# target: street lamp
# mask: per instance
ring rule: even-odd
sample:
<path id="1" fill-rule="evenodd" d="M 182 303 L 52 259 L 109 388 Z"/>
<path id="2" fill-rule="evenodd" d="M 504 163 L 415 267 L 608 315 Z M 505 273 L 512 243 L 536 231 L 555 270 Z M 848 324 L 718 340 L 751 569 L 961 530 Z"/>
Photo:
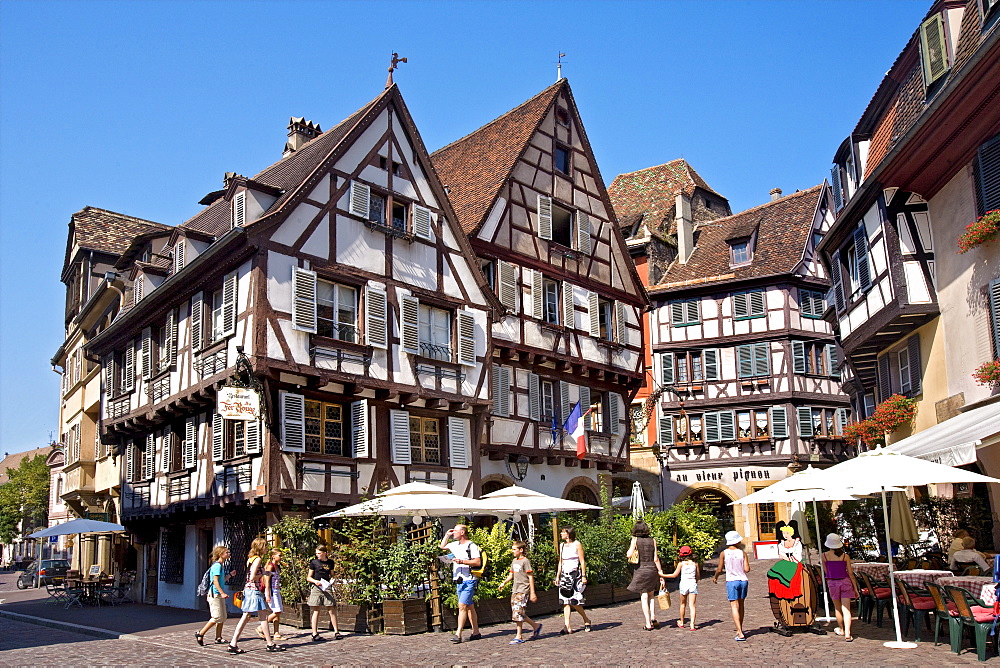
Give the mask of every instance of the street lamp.
<path id="1" fill-rule="evenodd" d="M 668 456 L 667 450 L 661 447 L 658 441 L 652 444 L 651 448 L 654 456 L 659 464 L 659 479 L 660 507 L 661 511 L 665 510 L 665 495 L 663 475 L 666 467 L 666 463 Z"/>
<path id="2" fill-rule="evenodd" d="M 519 482 L 523 481 L 527 474 L 527 470 L 530 462 L 527 456 L 523 455 L 518 456 L 514 462 L 514 469 L 511 465 L 512 463 L 509 458 L 506 461 L 506 466 L 510 475 Z"/>

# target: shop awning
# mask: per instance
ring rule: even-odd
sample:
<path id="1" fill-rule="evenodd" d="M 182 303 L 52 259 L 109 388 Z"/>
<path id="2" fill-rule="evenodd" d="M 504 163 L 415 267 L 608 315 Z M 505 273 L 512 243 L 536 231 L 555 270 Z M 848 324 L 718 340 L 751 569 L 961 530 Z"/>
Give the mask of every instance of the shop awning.
<path id="1" fill-rule="evenodd" d="M 985 440 L 1000 433 L 1000 401 L 970 410 L 888 446 L 888 450 L 951 466 L 959 466 L 974 463 L 976 459 L 976 448 Z"/>

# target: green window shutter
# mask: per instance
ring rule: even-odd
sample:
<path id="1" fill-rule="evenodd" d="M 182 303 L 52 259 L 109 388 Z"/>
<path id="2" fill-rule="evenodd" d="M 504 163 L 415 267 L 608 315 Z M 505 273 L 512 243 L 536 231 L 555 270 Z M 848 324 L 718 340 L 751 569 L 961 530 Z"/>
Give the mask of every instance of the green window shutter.
<path id="1" fill-rule="evenodd" d="M 924 83 L 927 88 L 948 71 L 947 47 L 943 22 L 941 13 L 937 13 L 923 22 L 920 27 L 920 46 Z"/>
<path id="2" fill-rule="evenodd" d="M 798 434 L 800 437 L 809 438 L 813 437 L 813 433 L 812 412 L 810 407 L 804 406 L 796 407 L 796 414 L 798 426 Z"/>
<path id="3" fill-rule="evenodd" d="M 844 311 L 846 304 L 846 299 L 842 279 L 842 271 L 839 251 L 832 253 L 831 260 L 831 275 L 833 286 L 837 312 L 839 313 Z"/>
<path id="4" fill-rule="evenodd" d="M 658 428 L 659 426 L 659 442 L 661 446 L 666 445 L 674 444 L 673 416 L 668 415 L 664 415 L 659 418 Z"/>
<path id="5" fill-rule="evenodd" d="M 826 353 L 828 373 L 830 377 L 839 379 L 841 374 L 839 369 L 840 365 L 839 357 L 836 344 L 831 343 L 826 345 Z"/>
<path id="6" fill-rule="evenodd" d="M 744 344 L 737 347 L 738 367 L 738 374 L 740 378 L 750 378 L 754 376 L 754 363 L 753 344 Z"/>
<path id="7" fill-rule="evenodd" d="M 770 343 L 764 342 L 762 343 L 753 344 L 754 362 L 755 376 L 770 376 Z"/>
<path id="8" fill-rule="evenodd" d="M 736 440 L 735 416 L 733 411 L 719 411 L 719 434 L 721 442 L 730 442 Z"/>
<path id="9" fill-rule="evenodd" d="M 719 412 L 705 412 L 703 416 L 704 437 L 706 442 L 714 443 L 720 441 L 720 435 Z"/>
<path id="10" fill-rule="evenodd" d="M 788 426 L 786 410 L 784 406 L 771 406 L 770 411 L 772 437 L 776 439 L 783 439 L 788 438 Z"/>
<path id="11" fill-rule="evenodd" d="M 805 343 L 801 341 L 792 341 L 793 373 L 798 374 L 806 374 Z"/>
<path id="12" fill-rule="evenodd" d="M 749 306 L 747 293 L 735 293 L 732 298 L 733 300 L 733 312 L 735 318 L 745 318 L 749 316 Z"/>
<path id="13" fill-rule="evenodd" d="M 976 187 L 977 211 L 979 215 L 995 209 L 1000 209 L 1000 133 L 986 142 L 978 149 L 976 159 L 974 163 L 974 175 Z M 1000 357 L 1000 350 L 996 353 Z"/>
<path id="14" fill-rule="evenodd" d="M 720 379 L 719 368 L 719 350 L 714 348 L 702 350 L 702 356 L 704 372 L 704 379 L 707 381 L 716 381 Z"/>
<path id="15" fill-rule="evenodd" d="M 661 371 L 661 383 L 665 385 L 669 385 L 674 383 L 675 355 L 671 352 L 660 353 Z"/>
<path id="16" fill-rule="evenodd" d="M 854 233 L 854 238 L 857 258 L 859 282 L 862 291 L 868 290 L 871 286 L 871 272 L 869 262 L 868 238 L 865 228 L 865 224 L 863 220 Z"/>
<path id="17" fill-rule="evenodd" d="M 995 359 L 1000 359 L 1000 279 L 993 279 L 988 286 L 988 293 L 990 320 L 992 331 L 993 350 Z"/>
<path id="18" fill-rule="evenodd" d="M 758 290 L 747 293 L 748 300 L 749 312 L 749 316 L 760 316 L 766 314 L 766 309 L 765 292 L 762 290 Z"/>

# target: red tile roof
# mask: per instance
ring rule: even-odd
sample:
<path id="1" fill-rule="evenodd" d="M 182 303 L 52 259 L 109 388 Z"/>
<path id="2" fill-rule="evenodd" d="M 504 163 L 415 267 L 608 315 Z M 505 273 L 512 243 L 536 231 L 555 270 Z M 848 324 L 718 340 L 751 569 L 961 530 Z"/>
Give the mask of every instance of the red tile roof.
<path id="1" fill-rule="evenodd" d="M 696 245 L 688 263 L 682 264 L 676 261 L 669 267 L 660 285 L 649 287 L 650 292 L 665 291 L 685 285 L 712 283 L 792 273 L 802 260 L 822 192 L 821 184 L 724 218 L 696 225 Z M 730 248 L 728 240 L 745 234 L 757 230 L 752 261 L 747 266 L 730 267 Z"/>
<path id="2" fill-rule="evenodd" d="M 95 207 L 87 206 L 71 216 L 63 269 L 64 273 L 72 257 L 74 244 L 81 249 L 94 250 L 119 256 L 127 250 L 135 237 L 141 234 L 171 230 L 169 226 L 159 223 Z"/>
<path id="3" fill-rule="evenodd" d="M 9 481 L 8 469 L 17 469 L 24 460 L 30 460 L 39 455 L 46 457 L 53 451 L 52 446 L 46 446 L 19 453 L 9 454 L 5 453 L 4 457 L 0 462 L 0 485 Z"/>
<path id="4" fill-rule="evenodd" d="M 661 165 L 618 175 L 607 189 L 617 217 L 623 226 L 632 225 L 640 218 L 644 219 L 648 229 L 665 233 L 674 233 L 674 210 L 678 193 L 692 198 L 697 187 L 717 196 L 720 200 L 727 201 L 725 197 L 716 192 L 684 159 L 677 159 Z"/>
<path id="5" fill-rule="evenodd" d="M 431 159 L 441 181 L 449 190 L 449 198 L 463 230 L 468 234 L 474 233 L 485 218 L 491 206 L 539 125 L 562 90 L 568 85 L 567 80 L 562 79 L 522 104 L 473 132 L 433 153 Z"/>

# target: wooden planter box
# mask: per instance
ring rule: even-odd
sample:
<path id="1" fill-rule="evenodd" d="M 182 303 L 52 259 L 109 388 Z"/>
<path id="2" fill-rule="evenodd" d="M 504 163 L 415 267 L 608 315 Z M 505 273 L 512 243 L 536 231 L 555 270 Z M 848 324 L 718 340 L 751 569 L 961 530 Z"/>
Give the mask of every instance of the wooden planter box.
<path id="1" fill-rule="evenodd" d="M 542 591 L 536 591 L 537 601 L 528 605 L 528 610 L 529 616 L 537 614 L 548 614 L 558 612 L 562 610 L 562 606 L 558 599 L 558 594 L 555 588 Z"/>
<path id="2" fill-rule="evenodd" d="M 406 635 L 425 632 L 429 630 L 429 609 L 426 601 L 422 599 L 408 599 L 406 600 L 383 600 L 382 604 L 384 632 L 387 634 Z"/>
<path id="3" fill-rule="evenodd" d="M 338 603 L 336 607 L 337 620 L 341 630 L 356 633 L 379 633 L 382 629 L 382 615 L 379 607 L 350 605 Z M 311 628 L 311 610 L 307 604 L 300 603 L 287 607 L 281 618 L 282 623 L 302 628 Z M 321 630 L 333 630 L 328 615 L 323 611 L 320 615 L 317 627 Z"/>
<path id="4" fill-rule="evenodd" d="M 612 585 L 608 584 L 597 584 L 591 585 L 589 583 L 584 593 L 585 602 L 586 607 L 592 607 L 612 604 L 614 602 Z"/>
<path id="5" fill-rule="evenodd" d="M 612 596 L 614 603 L 639 600 L 640 594 L 630 591 L 623 585 L 613 585 Z"/>

